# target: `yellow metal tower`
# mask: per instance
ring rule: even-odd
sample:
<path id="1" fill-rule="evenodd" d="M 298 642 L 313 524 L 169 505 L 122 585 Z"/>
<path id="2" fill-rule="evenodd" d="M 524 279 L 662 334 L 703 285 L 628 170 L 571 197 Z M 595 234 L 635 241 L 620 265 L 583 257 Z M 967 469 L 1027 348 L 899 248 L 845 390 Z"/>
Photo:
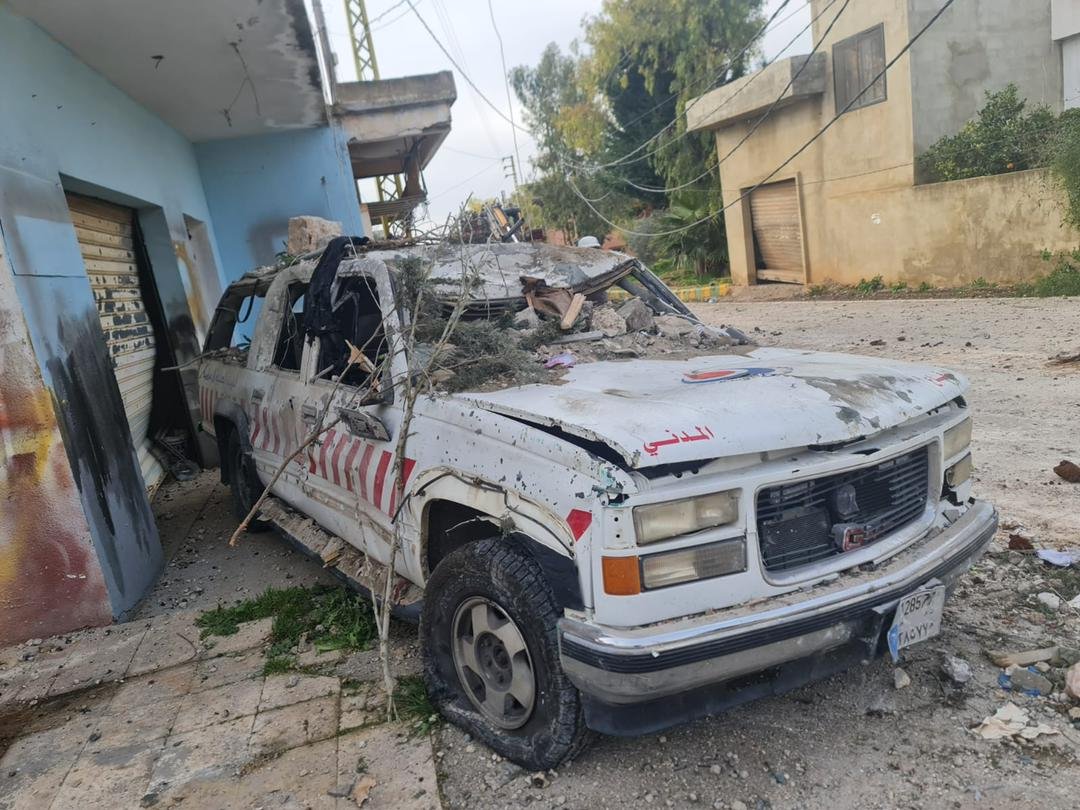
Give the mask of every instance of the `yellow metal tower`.
<path id="1" fill-rule="evenodd" d="M 380 78 L 368 17 L 365 0 L 344 0 L 345 8 L 358 81 L 372 81 Z M 376 191 L 380 202 L 400 200 L 404 186 L 403 178 L 399 175 L 375 176 Z M 381 219 L 386 239 L 391 237 L 391 224 L 396 220 L 385 216 Z M 409 218 L 407 214 L 401 222 L 404 236 L 408 236 L 410 231 Z"/>

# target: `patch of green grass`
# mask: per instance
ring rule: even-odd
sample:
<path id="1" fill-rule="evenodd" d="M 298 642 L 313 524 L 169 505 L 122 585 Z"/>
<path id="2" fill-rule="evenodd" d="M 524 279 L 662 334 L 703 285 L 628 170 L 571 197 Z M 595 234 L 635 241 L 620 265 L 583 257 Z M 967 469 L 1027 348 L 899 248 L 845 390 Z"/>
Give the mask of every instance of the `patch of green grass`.
<path id="1" fill-rule="evenodd" d="M 1018 285 L 1017 293 L 1024 296 L 1041 297 L 1080 296 L 1080 250 L 1058 255 L 1057 262 L 1053 270 L 1046 275 L 1029 284 Z M 1054 256 L 1047 256 L 1045 252 L 1043 258 L 1047 261 L 1053 261 Z"/>
<path id="2" fill-rule="evenodd" d="M 351 650 L 365 649 L 377 635 L 370 604 L 344 587 L 332 587 L 269 589 L 259 596 L 228 606 L 221 605 L 198 616 L 196 621 L 201 637 L 230 635 L 236 633 L 240 623 L 272 617 L 273 621 L 264 671 L 268 674 L 286 671 L 294 667 L 293 649 L 304 636 L 319 651 L 340 649 Z"/>
<path id="3" fill-rule="evenodd" d="M 898 281 L 890 285 L 890 290 L 894 292 L 902 292 L 908 290 L 908 283 L 905 281 Z"/>
<path id="4" fill-rule="evenodd" d="M 440 715 L 429 699 L 426 684 L 421 676 L 405 676 L 397 679 L 394 697 L 394 704 L 401 719 L 407 722 L 417 734 L 427 734 L 440 723 Z"/>
<path id="5" fill-rule="evenodd" d="M 988 281 L 985 278 L 980 276 L 971 282 L 969 286 L 975 289 L 987 289 L 996 287 L 996 284 Z"/>
<path id="6" fill-rule="evenodd" d="M 926 292 L 934 289 L 933 285 L 926 281 L 924 281 L 919 284 L 918 291 L 921 292 Z"/>
<path id="7" fill-rule="evenodd" d="M 827 292 L 827 287 L 824 285 L 811 285 L 808 290 L 809 296 L 813 297 L 817 297 L 823 295 Z"/>
<path id="8" fill-rule="evenodd" d="M 288 654 L 268 657 L 264 663 L 263 670 L 264 675 L 282 674 L 293 670 L 295 665 L 295 660 L 293 656 Z"/>
<path id="9" fill-rule="evenodd" d="M 886 286 L 881 275 L 878 275 L 869 280 L 861 279 L 855 286 L 855 291 L 860 294 L 867 295 L 883 290 Z"/>

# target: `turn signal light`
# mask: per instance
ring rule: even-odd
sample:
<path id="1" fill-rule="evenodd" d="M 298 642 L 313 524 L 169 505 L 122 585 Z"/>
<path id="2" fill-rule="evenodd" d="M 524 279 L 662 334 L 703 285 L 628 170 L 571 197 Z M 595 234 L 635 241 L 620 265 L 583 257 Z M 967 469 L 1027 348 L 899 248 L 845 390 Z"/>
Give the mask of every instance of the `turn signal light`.
<path id="1" fill-rule="evenodd" d="M 641 593 L 641 585 L 639 563 L 639 558 L 635 556 L 613 557 L 603 556 L 602 561 L 602 569 L 605 593 L 612 595 L 635 595 Z"/>

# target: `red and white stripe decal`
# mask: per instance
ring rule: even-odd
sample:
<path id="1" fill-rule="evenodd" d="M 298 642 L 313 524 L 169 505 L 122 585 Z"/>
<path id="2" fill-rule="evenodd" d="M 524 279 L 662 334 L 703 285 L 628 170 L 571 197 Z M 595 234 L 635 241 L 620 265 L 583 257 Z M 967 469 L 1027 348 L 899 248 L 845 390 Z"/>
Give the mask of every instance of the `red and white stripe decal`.
<path id="1" fill-rule="evenodd" d="M 389 450 L 379 449 L 372 443 L 351 437 L 347 433 L 331 429 L 324 436 L 319 444 L 308 451 L 308 472 L 358 495 L 363 500 L 393 517 L 404 493 L 389 479 L 393 477 L 393 454 Z M 285 429 L 285 421 L 267 407 L 255 407 L 249 419 L 252 425 L 250 439 L 253 447 L 276 454 L 285 452 L 290 444 Z M 415 469 L 416 459 L 405 458 L 402 468 L 403 487 L 407 485 Z M 217 399 L 207 390 L 201 393 L 204 413 L 211 413 Z"/>

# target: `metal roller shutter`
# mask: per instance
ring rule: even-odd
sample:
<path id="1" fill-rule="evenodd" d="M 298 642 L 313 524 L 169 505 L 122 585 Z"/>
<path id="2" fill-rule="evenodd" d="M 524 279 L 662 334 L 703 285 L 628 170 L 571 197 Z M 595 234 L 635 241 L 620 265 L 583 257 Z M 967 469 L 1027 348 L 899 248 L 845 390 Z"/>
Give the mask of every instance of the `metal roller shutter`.
<path id="1" fill-rule="evenodd" d="M 68 195 L 68 203 L 85 266 L 124 405 L 126 415 L 146 488 L 154 487 L 164 474 L 163 467 L 151 452 L 151 441 L 148 435 L 152 403 L 155 356 L 155 336 L 143 299 L 134 250 L 134 210 L 75 195 Z"/>
<path id="2" fill-rule="evenodd" d="M 750 200 L 752 226 L 760 261 L 764 263 L 764 270 L 759 266 L 757 273 L 758 279 L 799 283 L 805 282 L 804 262 L 797 183 L 793 179 L 785 181 L 764 185 L 752 192 Z"/>

